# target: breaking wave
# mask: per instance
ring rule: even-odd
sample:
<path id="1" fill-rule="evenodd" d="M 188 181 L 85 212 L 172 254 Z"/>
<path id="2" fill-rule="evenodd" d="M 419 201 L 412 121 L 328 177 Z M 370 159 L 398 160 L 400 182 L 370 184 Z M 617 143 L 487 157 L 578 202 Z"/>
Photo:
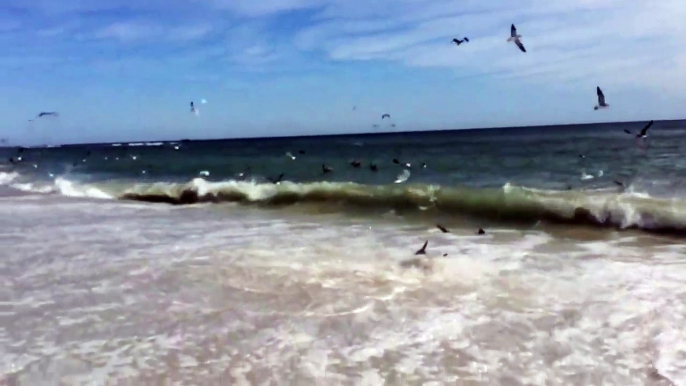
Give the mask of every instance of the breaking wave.
<path id="1" fill-rule="evenodd" d="M 662 232 L 686 233 L 686 200 L 676 200 L 658 199 L 645 195 L 612 191 L 560 191 L 529 189 L 508 184 L 498 189 L 479 189 L 452 187 L 443 187 L 438 185 L 374 186 L 351 183 L 337 183 L 321 182 L 304 184 L 285 182 L 278 184 L 266 184 L 232 181 L 213 183 L 198 178 L 186 184 L 165 184 L 137 185 L 120 195 L 121 199 L 178 205 L 231 202 L 264 205 L 292 205 L 302 203 L 314 203 L 332 205 L 343 208 L 341 204 L 365 208 L 382 209 L 429 210 L 458 216 L 463 215 L 499 221 L 533 222 L 541 221 L 614 227 L 624 229 L 634 228 Z"/>
<path id="2" fill-rule="evenodd" d="M 0 184 L 27 192 L 57 194 L 73 197 L 131 200 L 152 203 L 165 203 L 175 205 L 189 205 L 203 203 L 237 203 L 262 206 L 286 206 L 300 204 L 326 205 L 337 211 L 344 211 L 349 208 L 361 208 L 377 215 L 381 211 L 394 210 L 431 212 L 489 220 L 528 223 L 543 221 L 558 223 L 577 224 L 673 233 L 686 235 L 686 200 L 657 198 L 644 194 L 606 190 L 580 190 L 562 191 L 533 189 L 507 184 L 500 188 L 481 189 L 462 187 L 448 187 L 437 185 L 385 185 L 381 186 L 328 182 L 301 183 L 283 182 L 278 184 L 241 181 L 209 182 L 199 177 L 187 183 L 111 183 L 83 184 L 61 177 L 43 183 L 21 181 L 17 173 L 0 173 Z"/>

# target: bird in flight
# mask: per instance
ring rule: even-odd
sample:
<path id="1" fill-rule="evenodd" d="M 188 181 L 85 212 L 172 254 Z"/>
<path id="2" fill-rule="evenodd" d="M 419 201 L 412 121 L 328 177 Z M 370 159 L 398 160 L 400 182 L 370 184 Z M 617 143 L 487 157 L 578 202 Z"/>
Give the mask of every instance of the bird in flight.
<path id="1" fill-rule="evenodd" d="M 36 117 L 36 118 L 29 120 L 29 122 L 34 121 L 32 120 L 40 118 L 45 117 L 57 117 L 60 115 L 56 112 L 40 112 Z"/>
<path id="2" fill-rule="evenodd" d="M 451 41 L 456 44 L 458 46 L 465 42 L 469 42 L 469 39 L 466 37 L 464 37 L 463 40 L 460 40 L 456 38 Z"/>
<path id="3" fill-rule="evenodd" d="M 652 119 L 636 136 L 636 138 L 638 138 L 642 139 L 647 138 L 647 133 L 649 129 L 650 129 L 654 122 Z"/>
<path id="4" fill-rule="evenodd" d="M 609 104 L 606 104 L 605 97 L 602 91 L 599 87 L 597 87 L 597 91 L 598 103 L 599 104 L 594 107 L 594 110 L 596 110 L 609 107 Z"/>
<path id="5" fill-rule="evenodd" d="M 194 114 L 198 115 L 199 111 L 196 108 L 193 101 L 191 101 L 190 104 L 190 111 L 193 115 Z"/>
<path id="6" fill-rule="evenodd" d="M 391 118 L 390 114 L 383 114 L 382 116 L 382 120 L 386 118 L 390 118 L 389 119 Z"/>
<path id="7" fill-rule="evenodd" d="M 524 46 L 521 41 L 522 36 L 517 34 L 517 32 L 516 28 L 513 23 L 511 26 L 511 34 L 510 38 L 508 38 L 507 42 L 513 42 L 518 46 L 521 51 L 526 53 L 527 52 Z"/>

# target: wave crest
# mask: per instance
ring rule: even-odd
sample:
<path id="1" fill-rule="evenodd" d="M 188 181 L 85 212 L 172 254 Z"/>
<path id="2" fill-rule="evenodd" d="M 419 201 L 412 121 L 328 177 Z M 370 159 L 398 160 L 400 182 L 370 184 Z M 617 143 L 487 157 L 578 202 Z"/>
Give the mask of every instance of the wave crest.
<path id="1" fill-rule="evenodd" d="M 231 202 L 264 205 L 291 205 L 299 203 L 312 203 L 338 205 L 344 204 L 363 208 L 432 210 L 458 216 L 463 215 L 498 221 L 533 222 L 539 221 L 616 227 L 624 229 L 633 228 L 655 231 L 686 233 L 686 201 L 658 199 L 647 196 L 604 191 L 556 191 L 529 189 L 508 184 L 499 189 L 480 189 L 439 186 L 435 185 L 371 186 L 352 183 L 338 183 L 320 182 L 303 184 L 284 182 L 277 185 L 251 182 L 232 181 L 213 183 L 197 178 L 187 184 L 165 184 L 137 185 L 122 195 L 122 199 L 178 205 Z"/>

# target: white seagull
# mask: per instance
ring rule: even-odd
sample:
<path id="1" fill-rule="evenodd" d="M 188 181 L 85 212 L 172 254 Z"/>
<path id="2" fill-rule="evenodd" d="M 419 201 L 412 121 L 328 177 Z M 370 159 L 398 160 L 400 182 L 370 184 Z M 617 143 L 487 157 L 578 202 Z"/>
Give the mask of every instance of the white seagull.
<path id="1" fill-rule="evenodd" d="M 511 26 L 511 36 L 507 41 L 509 42 L 513 42 L 518 46 L 521 51 L 526 53 L 526 50 L 520 39 L 522 38 L 522 36 L 517 34 L 517 31 L 513 23 Z"/>
<path id="2" fill-rule="evenodd" d="M 605 97 L 602 91 L 599 87 L 597 87 L 598 105 L 597 104 L 594 108 L 594 110 L 597 110 L 603 108 L 608 108 L 609 106 L 605 101 Z"/>

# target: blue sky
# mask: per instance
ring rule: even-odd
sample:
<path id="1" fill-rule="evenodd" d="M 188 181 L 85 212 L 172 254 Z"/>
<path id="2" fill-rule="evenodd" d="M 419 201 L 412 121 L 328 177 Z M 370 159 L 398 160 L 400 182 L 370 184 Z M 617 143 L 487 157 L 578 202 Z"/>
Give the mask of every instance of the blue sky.
<path id="1" fill-rule="evenodd" d="M 605 121 L 685 118 L 686 95 L 686 1 L 677 0 L 297 0 L 14 0 L 0 3 L 0 93 L 5 97 L 1 107 L 0 136 L 17 143 L 109 141 L 343 133 L 393 130 L 387 122 L 373 130 L 382 113 L 391 113 L 398 130 L 450 129 Z M 506 42 L 511 22 L 516 24 L 529 53 L 523 54 Z M 604 88 L 610 110 L 593 112 L 596 84 Z M 26 122 L 40 111 L 60 111 L 60 118 Z M 189 113 L 188 102 L 208 99 L 197 117 Z M 471 43 L 456 47 L 449 40 L 469 35 Z"/>

